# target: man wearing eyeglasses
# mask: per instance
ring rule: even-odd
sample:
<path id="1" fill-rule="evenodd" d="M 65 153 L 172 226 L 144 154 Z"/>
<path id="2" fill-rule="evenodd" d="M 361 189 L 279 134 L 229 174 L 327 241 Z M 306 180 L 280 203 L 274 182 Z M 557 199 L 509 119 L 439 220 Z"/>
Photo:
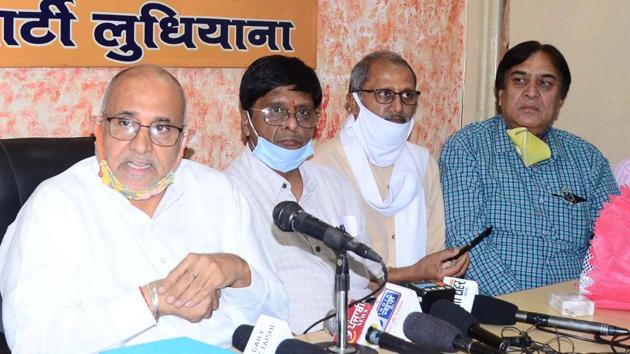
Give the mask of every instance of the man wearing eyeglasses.
<path id="1" fill-rule="evenodd" d="M 465 243 L 486 227 L 493 226 L 493 231 L 489 238 L 471 252 L 471 265 L 466 276 L 477 281 L 481 292 L 490 295 L 499 295 L 578 278 L 593 234 L 593 227 L 599 211 L 610 195 L 619 193 L 608 162 L 597 148 L 577 136 L 553 127 L 569 91 L 571 75 L 567 61 L 559 50 L 552 45 L 530 40 L 516 45 L 506 52 L 498 66 L 495 79 L 495 94 L 499 115 L 468 125 L 448 138 L 440 158 L 440 168 L 446 205 L 447 225 L 447 244 L 456 245 Z"/>
<path id="2" fill-rule="evenodd" d="M 400 283 L 427 280 L 441 279 L 445 276 L 460 276 L 465 272 L 468 262 L 467 253 L 451 263 L 447 260 L 457 254 L 457 250 L 443 250 L 445 234 L 444 209 L 437 164 L 426 148 L 407 142 L 414 123 L 414 117 L 420 93 L 416 88 L 416 76 L 409 64 L 398 54 L 387 51 L 378 51 L 365 56 L 352 69 L 346 107 L 349 114 L 339 134 L 329 142 L 318 148 L 314 160 L 337 170 L 349 178 L 363 197 L 371 242 L 376 251 L 382 255 L 390 269 L 390 281 Z"/>
<path id="3" fill-rule="evenodd" d="M 286 298 L 251 227 L 249 207 L 243 197 L 222 174 L 203 165 L 182 158 L 186 142 L 185 98 L 181 85 L 170 73 L 156 66 L 143 65 L 124 70 L 113 78 L 105 92 L 102 113 L 95 126 L 96 155 L 79 162 L 63 173 L 42 183 L 28 200 L 7 232 L 0 248 L 0 289 L 2 293 L 4 322 L 8 342 L 14 353 L 85 353 L 172 337 L 187 337 L 228 347 L 233 330 L 242 323 L 253 323 L 261 312 L 286 318 Z"/>
<path id="4" fill-rule="evenodd" d="M 225 171 L 243 191 L 251 206 L 257 236 L 262 240 L 274 267 L 287 291 L 289 302 L 289 324 L 294 332 L 301 333 L 310 325 L 326 316 L 329 310 L 334 308 L 335 253 L 321 242 L 295 232 L 284 232 L 274 225 L 271 213 L 277 204 L 283 201 L 294 201 L 299 203 L 305 211 L 334 226 L 344 226 L 349 233 L 356 236 L 360 242 L 369 243 L 365 230 L 365 222 L 359 199 L 346 179 L 331 169 L 306 161 L 313 153 L 312 142 L 319 115 L 319 108 L 322 101 L 322 90 L 315 71 L 296 58 L 275 55 L 261 58 L 252 63 L 243 75 L 239 93 L 242 134 L 248 139 L 243 151 L 228 167 Z M 383 276 L 380 266 L 349 254 L 350 266 L 350 298 L 358 299 L 369 293 L 370 272 L 377 278 Z"/>

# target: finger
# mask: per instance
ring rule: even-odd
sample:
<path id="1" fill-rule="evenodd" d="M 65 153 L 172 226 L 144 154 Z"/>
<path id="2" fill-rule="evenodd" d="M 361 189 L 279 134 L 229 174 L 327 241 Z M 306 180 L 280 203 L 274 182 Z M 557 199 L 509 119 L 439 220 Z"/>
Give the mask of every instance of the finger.
<path id="1" fill-rule="evenodd" d="M 462 256 L 460 255 L 459 254 L 460 248 L 455 248 L 451 249 L 447 249 L 443 250 L 440 254 L 440 261 L 445 262 L 452 261 L 457 259 Z"/>
<path id="2" fill-rule="evenodd" d="M 181 307 L 199 295 L 199 294 L 203 289 L 208 280 L 205 278 L 209 275 L 201 274 L 193 270 L 188 270 L 181 275 L 177 282 L 173 285 L 168 293 L 167 302 L 174 304 L 177 307 Z"/>
<path id="3" fill-rule="evenodd" d="M 222 290 L 218 289 L 216 291 L 216 302 L 214 308 L 213 306 L 213 310 L 217 310 L 219 306 L 220 303 L 221 291 Z"/>
<path id="4" fill-rule="evenodd" d="M 468 255 L 465 255 L 461 257 L 453 264 L 453 270 L 455 274 L 455 275 L 459 276 L 465 273 L 466 270 L 468 266 L 469 260 L 469 259 Z"/>
<path id="5" fill-rule="evenodd" d="M 219 300 L 218 299 L 219 290 L 213 290 L 204 300 L 203 305 L 206 306 L 205 311 L 204 318 L 207 319 L 211 317 L 213 313 L 218 307 Z"/>
<path id="6" fill-rule="evenodd" d="M 189 254 L 172 270 L 162 282 L 158 290 L 159 293 L 162 294 L 166 293 L 173 285 L 192 265 L 193 259 L 192 254 Z"/>
<path id="7" fill-rule="evenodd" d="M 197 291 L 193 293 L 190 288 L 185 293 L 180 296 L 180 300 L 184 303 L 186 307 L 194 307 L 203 302 L 208 301 L 212 296 L 216 290 L 216 289 L 213 285 L 212 279 L 208 279 Z"/>

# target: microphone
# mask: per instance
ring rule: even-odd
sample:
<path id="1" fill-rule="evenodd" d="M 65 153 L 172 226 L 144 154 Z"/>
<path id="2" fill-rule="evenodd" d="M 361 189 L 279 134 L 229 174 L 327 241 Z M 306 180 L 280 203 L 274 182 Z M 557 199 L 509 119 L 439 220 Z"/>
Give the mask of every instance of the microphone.
<path id="1" fill-rule="evenodd" d="M 296 353 L 307 354 L 327 354 L 328 352 L 324 349 L 303 341 L 291 338 L 289 339 L 283 339 L 275 350 L 275 354 L 292 354 Z M 244 351 L 254 329 L 252 325 L 243 324 L 236 328 L 232 337 L 232 346 L 242 352 Z"/>
<path id="2" fill-rule="evenodd" d="M 233 345 L 236 347 L 242 347 L 243 354 L 274 354 L 280 343 L 284 340 L 293 338 L 293 334 L 290 329 L 288 323 L 279 319 L 262 314 L 257 319 L 255 327 L 250 326 L 246 327 L 241 326 L 234 331 L 233 338 Z"/>
<path id="3" fill-rule="evenodd" d="M 313 344 L 296 339 L 286 339 L 280 343 L 275 353 L 278 354 L 293 354 L 297 353 L 304 354 L 331 354 L 325 349 L 317 346 Z"/>
<path id="4" fill-rule="evenodd" d="M 440 352 L 432 348 L 407 341 L 373 327 L 369 327 L 367 331 L 366 339 L 368 343 L 379 346 L 381 348 L 402 354 L 414 354 L 418 353 L 429 354 L 440 354 Z"/>
<path id="5" fill-rule="evenodd" d="M 439 299 L 431 307 L 429 311 L 430 314 L 451 324 L 458 328 L 462 332 L 502 352 L 506 351 L 509 346 L 509 341 L 501 338 L 486 330 L 481 327 L 478 320 L 472 315 L 460 307 L 444 299 Z"/>
<path id="6" fill-rule="evenodd" d="M 487 296 L 477 295 L 472 308 L 472 314 L 476 316 L 481 323 L 495 325 L 512 325 L 518 322 L 522 322 L 536 325 L 551 326 L 556 328 L 601 335 L 623 335 L 630 334 L 630 330 L 623 328 L 614 326 L 604 323 L 581 320 L 555 316 L 532 312 L 520 311 L 517 306 L 509 302 Z"/>
<path id="7" fill-rule="evenodd" d="M 273 211 L 273 218 L 274 222 L 281 230 L 286 232 L 293 231 L 301 233 L 319 240 L 329 247 L 337 251 L 341 250 L 350 251 L 364 258 L 381 263 L 382 259 L 378 254 L 369 247 L 358 241 L 346 232 L 336 227 L 330 225 L 305 212 L 301 206 L 297 203 L 292 201 L 283 201 L 276 205 Z"/>
<path id="8" fill-rule="evenodd" d="M 251 325 L 243 324 L 238 326 L 234 332 L 232 338 L 232 346 L 242 352 L 245 348 L 250 337 L 254 327 Z"/>
<path id="9" fill-rule="evenodd" d="M 459 350 L 474 354 L 496 354 L 500 352 L 481 343 L 475 342 L 466 336 L 454 326 L 444 321 L 425 313 L 415 312 L 409 315 L 405 320 L 403 329 L 406 337 L 418 344 L 430 347 L 441 352 L 452 352 L 455 350 Z"/>

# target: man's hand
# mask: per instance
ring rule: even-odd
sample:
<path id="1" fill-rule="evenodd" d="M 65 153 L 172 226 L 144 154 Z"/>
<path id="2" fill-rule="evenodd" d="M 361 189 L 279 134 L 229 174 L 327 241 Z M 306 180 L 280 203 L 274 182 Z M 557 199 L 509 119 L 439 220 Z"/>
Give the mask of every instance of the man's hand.
<path id="1" fill-rule="evenodd" d="M 450 258 L 457 254 L 458 249 L 447 249 L 427 255 L 411 266 L 390 269 L 389 277 L 391 282 L 398 283 L 411 282 L 429 280 L 441 280 L 446 276 L 460 277 L 464 275 L 466 271 L 470 261 L 468 253 L 465 254 L 451 262 L 445 262 Z"/>
<path id="2" fill-rule="evenodd" d="M 203 298 L 200 302 L 193 306 L 188 306 L 176 307 L 166 302 L 167 293 L 163 295 L 158 295 L 160 304 L 158 316 L 172 315 L 180 317 L 194 323 L 200 322 L 203 319 L 207 319 L 211 317 L 213 312 L 218 308 L 219 301 L 218 300 L 219 294 L 216 296 L 210 296 Z"/>
<path id="3" fill-rule="evenodd" d="M 161 281 L 158 289 L 160 300 L 164 299 L 160 306 L 171 306 L 180 310 L 182 317 L 190 315 L 194 318 L 198 316 L 196 307 L 200 305 L 209 309 L 209 313 L 205 313 L 197 321 L 203 318 L 209 318 L 212 312 L 219 307 L 220 289 L 228 287 L 240 288 L 249 286 L 251 282 L 251 273 L 248 263 L 236 255 L 219 253 L 215 254 L 200 254 L 190 253 L 171 271 L 165 279 Z M 186 309 L 190 309 L 195 315 L 189 314 Z"/>

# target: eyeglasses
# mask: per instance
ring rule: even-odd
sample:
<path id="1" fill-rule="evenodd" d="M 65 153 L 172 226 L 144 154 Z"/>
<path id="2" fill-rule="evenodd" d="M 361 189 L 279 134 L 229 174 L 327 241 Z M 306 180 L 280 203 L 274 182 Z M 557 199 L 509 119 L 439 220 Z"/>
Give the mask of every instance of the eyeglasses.
<path id="1" fill-rule="evenodd" d="M 260 109 L 251 108 L 248 110 L 261 112 L 266 123 L 273 126 L 282 126 L 290 116 L 290 114 L 294 114 L 298 125 L 304 128 L 314 128 L 316 125 L 321 112 L 312 109 L 304 108 L 300 108 L 295 111 L 290 111 L 282 107 L 267 107 Z"/>
<path id="2" fill-rule="evenodd" d="M 179 127 L 172 125 L 157 122 L 149 125 L 143 125 L 136 121 L 131 119 L 119 117 L 109 117 L 105 117 L 108 122 L 110 136 L 118 140 L 125 141 L 133 140 L 138 134 L 141 128 L 148 128 L 151 142 L 157 146 L 168 147 L 176 144 L 183 129 L 183 127 Z"/>
<path id="3" fill-rule="evenodd" d="M 375 99 L 377 103 L 382 104 L 391 104 L 394 100 L 397 94 L 399 95 L 403 104 L 412 105 L 417 104 L 421 92 L 413 90 L 405 90 L 400 92 L 396 92 L 388 89 L 374 89 L 372 90 L 357 90 L 357 92 L 370 92 L 374 94 Z"/>
<path id="4" fill-rule="evenodd" d="M 574 194 L 569 190 L 565 187 L 564 186 L 561 190 L 561 194 L 553 193 L 552 192 L 552 196 L 553 196 L 565 199 L 565 200 L 573 205 L 577 205 L 579 203 L 587 201 L 588 200 L 578 195 Z"/>

